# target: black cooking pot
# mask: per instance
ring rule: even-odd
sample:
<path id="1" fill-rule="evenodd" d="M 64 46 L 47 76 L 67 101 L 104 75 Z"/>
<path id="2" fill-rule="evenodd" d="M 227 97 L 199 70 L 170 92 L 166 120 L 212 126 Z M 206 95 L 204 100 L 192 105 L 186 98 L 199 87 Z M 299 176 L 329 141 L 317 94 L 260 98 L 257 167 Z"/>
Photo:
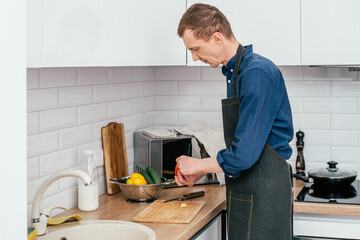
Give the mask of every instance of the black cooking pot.
<path id="1" fill-rule="evenodd" d="M 313 179 L 314 184 L 319 186 L 332 187 L 341 187 L 350 185 L 356 178 L 358 173 L 352 170 L 341 170 L 336 167 L 338 163 L 334 161 L 330 161 L 326 163 L 330 166 L 326 168 L 322 168 L 308 171 L 308 177 L 297 174 L 293 174 L 294 177 L 305 182 L 310 182 L 309 178 Z"/>
<path id="2" fill-rule="evenodd" d="M 357 196 L 357 192 L 354 186 L 350 184 L 350 185 L 342 187 L 332 188 L 324 187 L 313 184 L 309 189 L 309 194 L 312 196 L 320 198 L 332 200 L 343 199 L 347 199 L 352 198 Z"/>

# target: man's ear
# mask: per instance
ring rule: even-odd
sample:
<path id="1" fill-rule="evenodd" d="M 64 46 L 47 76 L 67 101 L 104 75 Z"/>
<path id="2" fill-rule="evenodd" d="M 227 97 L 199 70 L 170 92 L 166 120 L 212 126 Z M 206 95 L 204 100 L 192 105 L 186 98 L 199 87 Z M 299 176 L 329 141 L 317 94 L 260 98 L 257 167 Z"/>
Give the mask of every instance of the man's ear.
<path id="1" fill-rule="evenodd" d="M 223 35 L 221 33 L 217 32 L 216 32 L 212 35 L 211 39 L 217 44 L 221 45 L 223 42 Z"/>

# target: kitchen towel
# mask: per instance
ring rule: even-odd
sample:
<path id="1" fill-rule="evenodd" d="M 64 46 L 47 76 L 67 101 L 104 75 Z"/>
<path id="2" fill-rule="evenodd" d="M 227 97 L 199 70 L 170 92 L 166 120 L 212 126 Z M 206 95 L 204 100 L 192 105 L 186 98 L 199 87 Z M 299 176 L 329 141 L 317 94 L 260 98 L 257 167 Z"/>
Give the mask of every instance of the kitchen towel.
<path id="1" fill-rule="evenodd" d="M 210 128 L 210 126 L 205 122 L 201 120 L 192 123 L 186 126 L 181 129 L 174 128 L 173 130 L 181 134 L 194 136 L 197 140 L 197 141 L 203 145 L 205 150 L 210 157 L 216 157 L 219 151 L 226 148 L 223 133 L 223 131 Z M 224 173 L 216 173 L 217 178 L 221 186 L 225 184 L 225 180 Z"/>

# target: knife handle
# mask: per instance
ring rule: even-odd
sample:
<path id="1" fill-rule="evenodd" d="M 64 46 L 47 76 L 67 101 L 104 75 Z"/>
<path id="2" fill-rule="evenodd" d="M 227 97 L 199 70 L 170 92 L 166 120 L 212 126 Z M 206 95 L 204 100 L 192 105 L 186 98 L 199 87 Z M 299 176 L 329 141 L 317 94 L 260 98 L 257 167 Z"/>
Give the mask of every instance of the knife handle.
<path id="1" fill-rule="evenodd" d="M 196 191 L 198 192 L 193 192 L 188 194 L 184 194 L 182 197 L 186 198 L 184 199 L 189 199 L 199 197 L 205 195 L 205 192 L 203 191 Z"/>

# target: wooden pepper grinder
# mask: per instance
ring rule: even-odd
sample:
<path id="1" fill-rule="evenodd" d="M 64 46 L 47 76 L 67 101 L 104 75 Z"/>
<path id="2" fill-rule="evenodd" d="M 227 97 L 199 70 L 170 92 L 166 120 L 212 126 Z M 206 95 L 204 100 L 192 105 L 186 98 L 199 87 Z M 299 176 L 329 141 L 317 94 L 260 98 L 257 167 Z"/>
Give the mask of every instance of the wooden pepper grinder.
<path id="1" fill-rule="evenodd" d="M 296 134 L 297 140 L 296 145 L 298 152 L 297 151 L 296 166 L 296 174 L 300 175 L 305 176 L 305 161 L 303 153 L 304 143 L 303 139 L 305 135 L 304 132 L 302 132 L 299 128 L 299 130 Z"/>

